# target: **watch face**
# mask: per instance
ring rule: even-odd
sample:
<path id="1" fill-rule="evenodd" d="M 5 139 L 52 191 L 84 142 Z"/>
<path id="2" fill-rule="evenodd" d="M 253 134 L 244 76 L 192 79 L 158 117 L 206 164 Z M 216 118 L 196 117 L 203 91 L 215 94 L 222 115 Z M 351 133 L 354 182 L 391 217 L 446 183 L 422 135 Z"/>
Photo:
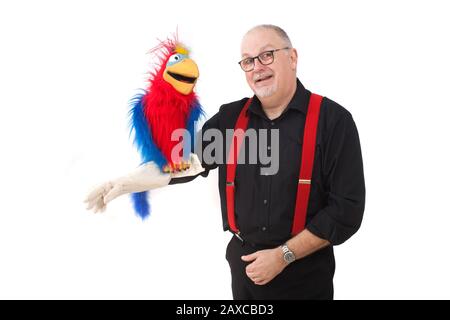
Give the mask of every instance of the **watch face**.
<path id="1" fill-rule="evenodd" d="M 286 262 L 290 263 L 294 261 L 295 261 L 295 257 L 293 253 L 289 252 L 288 252 L 284 254 L 284 258 Z"/>

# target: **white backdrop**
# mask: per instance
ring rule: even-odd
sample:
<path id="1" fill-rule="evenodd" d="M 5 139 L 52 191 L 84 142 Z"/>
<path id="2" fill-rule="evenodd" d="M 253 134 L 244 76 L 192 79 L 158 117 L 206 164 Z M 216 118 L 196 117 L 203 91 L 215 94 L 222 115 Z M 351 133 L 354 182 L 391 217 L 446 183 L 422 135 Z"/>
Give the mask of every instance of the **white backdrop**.
<path id="1" fill-rule="evenodd" d="M 231 299 L 229 268 L 224 256 L 229 234 L 222 232 L 216 172 L 188 184 L 172 186 L 152 193 L 153 216 L 143 223 L 134 215 L 128 197 L 121 197 L 112 203 L 105 214 L 95 215 L 86 211 L 82 199 L 93 185 L 128 172 L 138 164 L 139 158 L 128 137 L 127 102 L 145 83 L 150 60 L 147 51 L 178 28 L 180 37 L 190 48 L 202 74 L 196 89 L 209 116 L 213 115 L 221 104 L 252 95 L 237 64 L 241 37 L 248 28 L 261 23 L 278 24 L 287 31 L 300 55 L 298 76 L 308 89 L 327 96 L 347 108 L 353 115 L 359 130 L 363 151 L 368 200 L 361 230 L 346 243 L 336 248 L 335 298 L 340 299 L 450 298 L 450 281 L 448 183 L 450 176 L 448 168 L 449 104 L 447 97 L 450 69 L 448 4 L 444 1 L 269 1 L 189 2 L 171 1 L 2 1 L 0 5 L 0 136 L 1 142 L 0 189 L 0 298 L 84 298 Z"/>

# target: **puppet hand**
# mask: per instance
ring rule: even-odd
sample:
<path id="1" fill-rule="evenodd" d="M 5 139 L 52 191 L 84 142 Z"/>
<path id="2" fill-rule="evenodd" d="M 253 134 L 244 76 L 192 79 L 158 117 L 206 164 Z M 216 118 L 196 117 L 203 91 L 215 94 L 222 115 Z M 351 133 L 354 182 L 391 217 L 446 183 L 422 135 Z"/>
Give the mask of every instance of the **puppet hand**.
<path id="1" fill-rule="evenodd" d="M 187 170 L 176 172 L 170 174 L 166 173 L 162 173 L 156 163 L 152 162 L 149 162 L 139 167 L 128 175 L 115 180 L 106 182 L 95 188 L 89 193 L 85 201 L 88 205 L 87 210 L 93 209 L 94 213 L 103 212 L 106 208 L 107 203 L 121 195 L 129 193 L 133 193 L 146 191 L 168 185 L 172 177 L 173 178 L 179 178 L 198 175 L 205 170 L 202 166 L 196 154 L 190 154 L 190 166 Z"/>
<path id="2" fill-rule="evenodd" d="M 87 210 L 93 209 L 94 213 L 99 212 L 103 212 L 106 208 L 107 203 L 121 195 L 129 193 L 133 193 L 146 191 L 168 185 L 171 178 L 170 174 L 166 174 L 161 172 L 157 164 L 153 162 L 149 162 L 143 165 L 142 165 L 129 174 L 112 181 L 109 181 L 95 188 L 90 192 L 85 200 L 88 205 Z"/>
<path id="3" fill-rule="evenodd" d="M 112 188 L 112 182 L 108 181 L 108 182 L 102 184 L 93 189 L 88 195 L 84 201 L 87 205 L 87 210 L 91 210 L 92 209 L 94 213 L 101 212 L 102 212 L 106 209 L 106 205 L 104 202 L 104 197 Z"/>

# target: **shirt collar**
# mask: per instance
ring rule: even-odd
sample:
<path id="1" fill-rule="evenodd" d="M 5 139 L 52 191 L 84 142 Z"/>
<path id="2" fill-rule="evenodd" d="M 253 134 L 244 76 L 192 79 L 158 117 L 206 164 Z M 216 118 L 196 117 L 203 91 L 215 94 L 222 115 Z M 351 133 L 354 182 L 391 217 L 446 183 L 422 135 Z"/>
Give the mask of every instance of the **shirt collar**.
<path id="1" fill-rule="evenodd" d="M 308 103 L 310 92 L 307 90 L 305 88 L 297 78 L 297 86 L 296 91 L 293 97 L 286 108 L 283 112 L 284 115 L 290 109 L 302 112 L 306 115 L 308 107 Z M 267 117 L 262 108 L 260 101 L 255 94 L 247 112 L 250 111 L 257 115 L 262 117 L 267 119 Z"/>

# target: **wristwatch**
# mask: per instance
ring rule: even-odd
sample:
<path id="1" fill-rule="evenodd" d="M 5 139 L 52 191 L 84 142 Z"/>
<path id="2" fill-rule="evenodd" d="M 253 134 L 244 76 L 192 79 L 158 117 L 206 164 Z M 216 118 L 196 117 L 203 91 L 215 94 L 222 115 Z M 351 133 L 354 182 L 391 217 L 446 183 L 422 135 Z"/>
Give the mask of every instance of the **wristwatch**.
<path id="1" fill-rule="evenodd" d="M 296 258 L 294 254 L 288 247 L 286 243 L 282 245 L 281 248 L 283 252 L 283 256 L 284 260 L 288 265 L 296 260 Z"/>

